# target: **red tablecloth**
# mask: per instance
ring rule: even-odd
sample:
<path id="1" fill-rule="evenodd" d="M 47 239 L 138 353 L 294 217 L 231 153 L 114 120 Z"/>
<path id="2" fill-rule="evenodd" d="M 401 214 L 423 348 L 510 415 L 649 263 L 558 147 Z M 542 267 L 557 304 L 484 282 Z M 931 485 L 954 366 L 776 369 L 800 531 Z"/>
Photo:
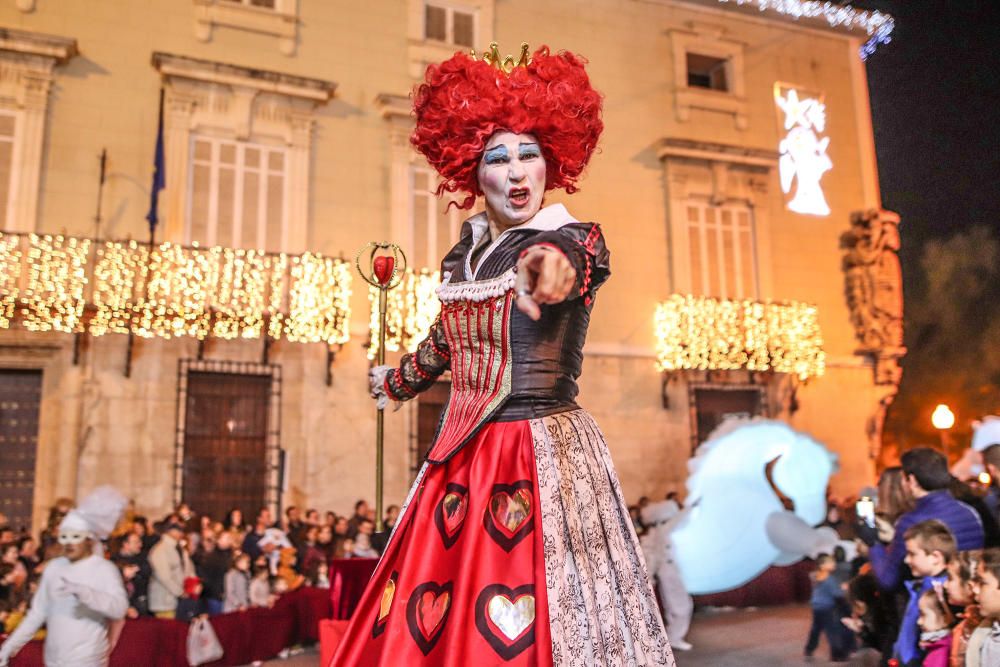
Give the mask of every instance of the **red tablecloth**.
<path id="1" fill-rule="evenodd" d="M 811 586 L 809 575 L 815 566 L 812 560 L 804 560 L 792 565 L 769 568 L 756 578 L 743 586 L 732 590 L 708 595 L 693 596 L 696 606 L 723 606 L 742 607 L 778 605 L 809 601 L 811 594 Z"/>
<path id="2" fill-rule="evenodd" d="M 353 613 L 378 563 L 378 559 L 335 559 L 331 562 L 329 578 L 331 583 L 330 598 L 332 605 L 332 619 L 349 619 Z"/>
<path id="3" fill-rule="evenodd" d="M 273 608 L 256 608 L 211 617 L 211 623 L 225 651 L 222 659 L 208 664 L 214 667 L 240 665 L 273 657 L 284 648 L 294 644 L 319 640 L 319 621 L 330 616 L 332 609 L 330 591 L 323 589 L 303 588 L 281 596 Z M 126 622 L 121 636 L 111 656 L 110 667 L 187 667 L 186 648 L 188 625 L 179 621 L 150 618 L 140 618 Z M 11 667 L 42 667 L 42 641 L 31 641 L 11 662 Z"/>

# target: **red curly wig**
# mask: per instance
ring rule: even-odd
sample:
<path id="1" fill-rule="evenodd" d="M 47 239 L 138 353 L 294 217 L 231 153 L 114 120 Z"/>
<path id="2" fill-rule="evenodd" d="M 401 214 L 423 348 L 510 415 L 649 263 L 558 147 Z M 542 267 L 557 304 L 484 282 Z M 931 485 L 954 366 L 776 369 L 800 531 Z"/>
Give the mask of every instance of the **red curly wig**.
<path id="1" fill-rule="evenodd" d="M 562 188 L 571 194 L 577 190 L 576 183 L 595 149 L 603 127 L 601 116 L 602 97 L 592 87 L 584 68 L 585 60 L 569 51 L 551 55 L 547 46 L 542 46 L 532 56 L 531 65 L 516 68 L 508 75 L 485 62 L 460 53 L 439 64 L 428 66 L 425 81 L 415 91 L 413 104 L 417 123 L 410 142 L 444 178 L 436 193 L 464 191 L 469 195 L 457 206 L 462 209 L 472 208 L 477 195 L 482 194 L 477 177 L 477 167 L 489 138 L 497 131 L 533 134 L 539 141 L 546 163 L 546 190 Z"/>

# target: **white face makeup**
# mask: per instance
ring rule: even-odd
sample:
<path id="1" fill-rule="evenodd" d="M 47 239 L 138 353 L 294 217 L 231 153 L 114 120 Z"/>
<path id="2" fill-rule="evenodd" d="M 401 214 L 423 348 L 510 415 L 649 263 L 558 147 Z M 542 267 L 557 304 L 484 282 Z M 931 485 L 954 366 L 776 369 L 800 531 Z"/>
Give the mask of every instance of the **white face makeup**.
<path id="1" fill-rule="evenodd" d="M 479 184 L 485 196 L 487 212 L 491 219 L 501 230 L 529 221 L 540 209 L 545 189 L 546 173 L 546 163 L 537 139 L 531 134 L 517 134 L 505 131 L 496 132 L 488 141 L 477 170 Z"/>

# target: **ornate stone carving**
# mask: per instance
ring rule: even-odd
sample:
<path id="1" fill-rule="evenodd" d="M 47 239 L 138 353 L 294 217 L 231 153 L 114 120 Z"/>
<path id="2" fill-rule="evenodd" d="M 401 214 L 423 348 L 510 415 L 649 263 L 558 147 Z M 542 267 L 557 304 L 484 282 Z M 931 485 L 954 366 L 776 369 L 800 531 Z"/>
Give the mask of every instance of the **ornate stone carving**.
<path id="1" fill-rule="evenodd" d="M 851 214 L 851 229 L 841 236 L 841 247 L 844 251 L 842 267 L 845 275 L 845 294 L 859 345 L 858 352 L 873 357 L 876 364 L 876 383 L 898 385 L 900 372 L 898 361 L 905 353 L 903 345 L 903 301 L 900 264 L 897 253 L 900 247 L 899 216 L 891 212 L 875 209 Z"/>
<path id="2" fill-rule="evenodd" d="M 881 432 L 887 409 L 896 395 L 902 372 L 899 361 L 906 351 L 903 345 L 903 300 L 900 263 L 897 253 L 900 247 L 899 216 L 889 211 L 873 209 L 852 213 L 850 230 L 841 235 L 840 245 L 844 253 L 842 265 L 845 276 L 845 294 L 859 347 L 856 353 L 868 356 L 873 362 L 875 384 L 882 387 L 882 394 L 873 414 L 869 418 L 866 429 L 870 445 L 870 457 L 877 458 L 881 445 Z"/>

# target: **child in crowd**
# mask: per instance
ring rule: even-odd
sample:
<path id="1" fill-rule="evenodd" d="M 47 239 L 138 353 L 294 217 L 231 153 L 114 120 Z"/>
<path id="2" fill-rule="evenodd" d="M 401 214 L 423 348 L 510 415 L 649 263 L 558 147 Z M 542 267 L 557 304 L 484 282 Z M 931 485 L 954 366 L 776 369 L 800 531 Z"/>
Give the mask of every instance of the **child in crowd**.
<path id="1" fill-rule="evenodd" d="M 322 561 L 316 563 L 311 574 L 310 579 L 311 585 L 318 588 L 326 589 L 330 588 L 329 573 L 329 568 L 327 563 Z"/>
<path id="2" fill-rule="evenodd" d="M 947 579 L 947 565 L 956 555 L 956 541 L 946 525 L 937 519 L 916 523 L 904 533 L 906 553 L 904 561 L 909 567 L 914 579 L 905 583 L 909 597 L 893 652 L 901 667 L 913 667 L 922 665 L 923 653 L 920 647 L 920 627 L 918 623 L 920 612 L 919 600 L 924 593 L 933 590 L 935 585 L 942 587 Z"/>
<path id="3" fill-rule="evenodd" d="M 235 558 L 232 566 L 225 576 L 224 583 L 225 592 L 223 609 L 224 613 L 246 609 L 250 604 L 249 590 L 250 582 L 250 556 L 245 553 L 239 553 Z"/>
<path id="4" fill-rule="evenodd" d="M 270 571 L 266 556 L 262 556 L 254 562 L 253 576 L 249 586 L 249 598 L 250 606 L 257 607 L 268 607 L 272 605 Z"/>
<path id="5" fill-rule="evenodd" d="M 831 650 L 831 660 L 835 662 L 847 661 L 849 651 L 847 630 L 841 622 L 840 603 L 846 595 L 838 579 L 834 575 L 837 565 L 834 557 L 828 554 L 821 554 L 817 559 L 817 569 L 813 576 L 813 590 L 810 602 L 813 613 L 812 624 L 804 652 L 807 659 L 811 658 L 818 645 L 821 634 L 825 634 Z"/>
<path id="6" fill-rule="evenodd" d="M 894 618 L 894 603 L 891 597 L 880 590 L 874 576 L 869 571 L 851 579 L 847 588 L 847 599 L 851 608 L 851 616 L 841 619 L 842 623 L 856 634 L 863 646 L 874 648 L 880 655 L 891 655 L 898 628 Z"/>
<path id="7" fill-rule="evenodd" d="M 991 627 L 984 638 L 979 654 L 979 666 L 984 667 L 991 667 L 1000 664 L 1000 548 L 992 548 L 984 550 L 982 560 L 978 563 L 977 574 L 978 589 L 977 598 L 981 612 Z"/>
<path id="8" fill-rule="evenodd" d="M 208 614 L 207 603 L 202 597 L 203 587 L 201 579 L 197 577 L 187 577 L 184 581 L 184 595 L 179 599 L 175 617 L 178 620 L 187 623 L 191 622 L 194 618 Z"/>
<path id="9" fill-rule="evenodd" d="M 348 559 L 355 557 L 353 555 L 355 544 L 354 540 L 350 538 L 345 538 L 341 543 L 341 552 L 334 557 Z"/>
<path id="10" fill-rule="evenodd" d="M 948 566 L 948 578 L 944 588 L 949 605 L 963 609 L 959 616 L 959 620 L 952 632 L 951 665 L 962 667 L 967 666 L 966 655 L 970 652 L 978 661 L 978 653 L 982 640 L 982 632 L 978 633 L 975 644 L 970 643 L 974 632 L 982 625 L 983 621 L 974 593 L 974 584 L 977 566 L 982 557 L 981 550 L 959 552 Z"/>
<path id="11" fill-rule="evenodd" d="M 917 622 L 920 629 L 919 647 L 924 653 L 922 667 L 948 667 L 952 642 L 952 634 L 951 627 L 954 620 L 950 610 L 944 598 L 943 586 L 936 585 L 921 594 L 918 600 L 919 617 Z"/>
<path id="12" fill-rule="evenodd" d="M 126 613 L 126 617 L 132 619 L 148 614 L 147 596 L 139 589 L 136 583 L 136 578 L 140 570 L 140 566 L 135 562 L 120 561 L 117 563 L 122 576 L 124 585 L 129 602 L 129 607 Z"/>

